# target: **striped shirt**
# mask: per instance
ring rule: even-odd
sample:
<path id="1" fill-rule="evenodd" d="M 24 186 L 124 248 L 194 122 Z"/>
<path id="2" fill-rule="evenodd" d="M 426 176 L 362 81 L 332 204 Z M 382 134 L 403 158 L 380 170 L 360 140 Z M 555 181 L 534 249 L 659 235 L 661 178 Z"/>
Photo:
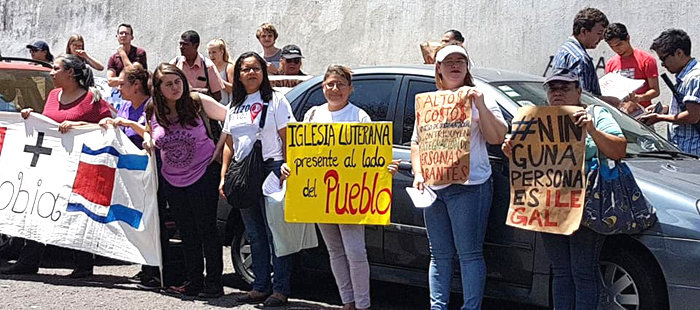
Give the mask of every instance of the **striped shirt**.
<path id="1" fill-rule="evenodd" d="M 578 75 L 582 89 L 598 96 L 602 95 L 596 70 L 592 59 L 578 40 L 573 37 L 569 37 L 565 43 L 559 48 L 553 60 L 553 69 L 568 69 Z"/>
<path id="2" fill-rule="evenodd" d="M 676 89 L 680 99 L 682 96 L 682 102 L 680 102 L 674 97 L 670 106 L 669 115 L 676 115 L 686 110 L 686 103 L 691 102 L 695 104 L 700 104 L 700 67 L 696 59 L 692 58 L 681 72 L 676 75 Z M 697 155 L 700 155 L 700 126 L 689 124 L 679 124 L 671 123 L 668 125 L 669 133 L 669 140 L 684 152 Z"/>

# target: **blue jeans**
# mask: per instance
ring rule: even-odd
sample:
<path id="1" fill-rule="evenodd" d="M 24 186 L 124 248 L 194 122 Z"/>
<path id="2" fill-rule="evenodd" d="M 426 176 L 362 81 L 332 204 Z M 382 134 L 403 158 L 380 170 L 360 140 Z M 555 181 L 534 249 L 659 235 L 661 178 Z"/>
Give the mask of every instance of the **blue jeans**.
<path id="1" fill-rule="evenodd" d="M 492 182 L 490 179 L 481 185 L 453 185 L 436 191 L 437 199 L 432 205 L 424 210 L 425 223 L 430 246 L 431 258 L 429 270 L 429 280 L 431 309 L 447 309 L 450 295 L 450 290 L 455 258 L 459 259 L 464 300 L 464 304 L 461 309 L 479 309 L 483 298 L 486 275 L 486 267 L 483 255 L 483 245 L 492 196 Z"/>
<path id="2" fill-rule="evenodd" d="M 289 296 L 291 292 L 291 287 L 292 257 L 289 255 L 282 257 L 277 257 L 274 253 L 274 245 L 266 217 L 264 200 L 261 196 L 259 207 L 252 207 L 240 210 L 245 228 L 245 232 L 251 244 L 252 267 L 255 278 L 253 284 L 253 289 L 260 292 L 270 293 L 271 284 L 271 275 L 270 257 L 272 254 L 272 260 L 274 267 L 274 277 L 271 291 Z M 264 179 L 268 176 L 270 172 L 274 172 L 279 178 L 282 161 L 264 161 Z"/>
<path id="3" fill-rule="evenodd" d="M 565 310 L 572 309 L 581 310 L 598 309 L 600 283 L 598 261 L 605 236 L 594 232 L 587 228 L 581 227 L 570 236 L 544 233 L 540 234 L 552 266 L 553 279 L 552 288 L 554 308 L 558 310 Z"/>

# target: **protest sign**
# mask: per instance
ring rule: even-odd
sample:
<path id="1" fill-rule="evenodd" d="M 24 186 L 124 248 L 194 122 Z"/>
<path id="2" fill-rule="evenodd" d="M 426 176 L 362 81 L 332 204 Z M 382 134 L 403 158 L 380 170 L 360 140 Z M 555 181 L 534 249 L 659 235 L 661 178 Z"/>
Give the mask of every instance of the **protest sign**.
<path id="1" fill-rule="evenodd" d="M 507 225 L 529 230 L 568 235 L 577 230 L 581 220 L 585 196 L 585 176 L 584 172 L 585 156 L 585 131 L 575 124 L 572 114 L 582 108 L 573 106 L 551 107 L 530 107 L 520 107 L 513 123 L 511 139 L 512 151 L 510 165 L 510 175 L 511 197 L 509 213 L 506 221 Z"/>
<path id="2" fill-rule="evenodd" d="M 44 243 L 85 251 L 112 258 L 142 264 L 157 266 L 161 265 L 156 189 L 155 161 L 135 146 L 121 130 L 112 128 L 106 130 L 94 124 L 71 129 L 65 134 L 58 133 L 58 124 L 45 116 L 33 113 L 25 120 L 17 113 L 0 112 L 0 233 L 29 239 Z"/>
<path id="3" fill-rule="evenodd" d="M 442 45 L 440 42 L 435 42 L 427 41 L 420 44 L 421 53 L 424 61 L 424 64 L 434 64 L 435 62 L 435 57 L 437 49 Z"/>
<path id="4" fill-rule="evenodd" d="M 469 180 L 469 169 L 471 113 L 472 111 L 471 100 L 467 95 L 467 88 L 463 87 L 456 91 L 440 91 L 417 94 L 415 99 L 416 127 L 419 139 L 420 161 L 423 176 L 427 185 L 462 184 Z"/>
<path id="5" fill-rule="evenodd" d="M 287 128 L 287 163 L 291 171 L 287 184 L 285 204 L 285 218 L 286 222 L 389 225 L 390 221 L 390 212 L 392 200 L 392 176 L 387 167 L 392 161 L 392 122 L 374 122 L 372 123 L 288 123 Z"/>

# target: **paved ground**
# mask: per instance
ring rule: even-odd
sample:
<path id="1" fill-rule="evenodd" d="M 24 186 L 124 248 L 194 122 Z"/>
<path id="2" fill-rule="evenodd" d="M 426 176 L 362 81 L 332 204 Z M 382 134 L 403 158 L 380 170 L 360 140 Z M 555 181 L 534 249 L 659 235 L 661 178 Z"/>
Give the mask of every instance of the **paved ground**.
<path id="1" fill-rule="evenodd" d="M 236 303 L 235 298 L 243 294 L 249 288 L 233 272 L 228 249 L 224 249 L 225 268 L 224 273 L 225 296 L 217 299 L 209 300 L 183 300 L 158 293 L 139 290 L 136 285 L 128 282 L 127 278 L 141 270 L 138 265 L 108 265 L 95 267 L 95 276 L 87 279 L 76 280 L 65 277 L 71 270 L 57 267 L 67 267 L 67 263 L 53 263 L 51 268 L 41 268 L 38 275 L 22 276 L 10 276 L 0 275 L 0 309 L 190 309 L 206 309 L 221 308 L 244 309 L 260 309 L 262 305 L 244 305 Z M 293 280 L 294 295 L 289 306 L 280 309 L 298 310 L 305 309 L 340 309 L 340 302 L 334 281 L 331 275 L 313 273 Z M 428 309 L 428 291 L 425 289 L 372 281 L 372 295 L 373 309 L 403 310 Z M 516 304 L 485 300 L 483 309 L 539 309 Z M 454 296 L 454 309 L 458 309 L 459 296 Z"/>

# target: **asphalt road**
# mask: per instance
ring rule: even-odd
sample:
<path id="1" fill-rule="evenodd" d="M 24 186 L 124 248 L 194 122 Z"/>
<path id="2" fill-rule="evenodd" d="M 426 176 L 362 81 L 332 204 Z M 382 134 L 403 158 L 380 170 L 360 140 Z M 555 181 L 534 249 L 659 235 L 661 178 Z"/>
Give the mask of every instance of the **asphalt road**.
<path id="1" fill-rule="evenodd" d="M 242 295 L 249 287 L 235 275 L 231 263 L 229 249 L 224 249 L 224 258 L 225 266 L 224 273 L 225 297 L 209 300 L 184 300 L 159 293 L 140 290 L 126 279 L 140 271 L 139 265 L 116 264 L 112 261 L 100 260 L 94 270 L 95 276 L 84 279 L 71 279 L 65 276 L 70 273 L 70 263 L 49 257 L 44 257 L 48 268 L 41 268 L 38 275 L 10 276 L 0 275 L 0 309 L 177 309 L 209 309 L 220 308 L 243 309 L 261 309 L 262 305 L 252 305 L 240 304 L 235 301 L 236 297 Z M 341 304 L 332 275 L 323 273 L 310 273 L 294 279 L 292 285 L 294 293 L 288 306 L 276 309 L 300 310 L 305 309 L 340 309 Z M 429 309 L 427 289 L 373 281 L 371 287 L 372 309 L 400 310 Z M 520 309 L 543 310 L 539 308 L 485 299 L 483 309 L 487 310 L 506 309 Z M 453 295 L 452 309 L 459 309 L 461 301 L 459 295 Z"/>

